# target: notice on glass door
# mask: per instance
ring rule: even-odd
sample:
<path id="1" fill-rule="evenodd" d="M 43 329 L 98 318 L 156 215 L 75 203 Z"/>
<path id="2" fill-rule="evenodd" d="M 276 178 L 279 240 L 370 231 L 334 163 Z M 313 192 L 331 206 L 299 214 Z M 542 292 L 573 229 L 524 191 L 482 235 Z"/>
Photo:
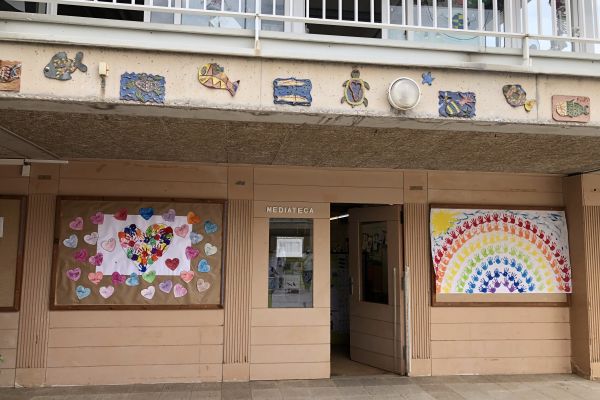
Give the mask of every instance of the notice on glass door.
<path id="1" fill-rule="evenodd" d="M 285 257 L 298 258 L 303 257 L 303 237 L 277 237 L 276 255 L 279 259 L 279 257 Z"/>

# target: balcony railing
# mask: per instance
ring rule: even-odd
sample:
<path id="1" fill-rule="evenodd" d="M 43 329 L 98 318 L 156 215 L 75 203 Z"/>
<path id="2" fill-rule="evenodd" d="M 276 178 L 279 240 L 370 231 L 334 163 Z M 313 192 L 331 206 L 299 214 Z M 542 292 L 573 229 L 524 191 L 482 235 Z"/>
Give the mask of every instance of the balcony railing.
<path id="1" fill-rule="evenodd" d="M 14 12 L 45 14 L 57 17 L 57 22 L 63 16 L 96 18 L 88 21 L 113 20 L 137 21 L 141 25 L 151 23 L 208 27 L 217 30 L 243 30 L 254 33 L 256 46 L 260 45 L 261 34 L 265 31 L 278 31 L 283 34 L 330 35 L 341 37 L 362 37 L 400 45 L 411 42 L 428 44 L 432 46 L 470 48 L 476 51 L 511 48 L 518 49 L 527 60 L 531 50 L 547 52 L 556 56 L 580 56 L 596 58 L 600 50 L 600 0 L 353 0 L 30 0 L 26 1 L 0 0 L 0 20 Z M 318 36 L 322 41 L 327 36 Z"/>

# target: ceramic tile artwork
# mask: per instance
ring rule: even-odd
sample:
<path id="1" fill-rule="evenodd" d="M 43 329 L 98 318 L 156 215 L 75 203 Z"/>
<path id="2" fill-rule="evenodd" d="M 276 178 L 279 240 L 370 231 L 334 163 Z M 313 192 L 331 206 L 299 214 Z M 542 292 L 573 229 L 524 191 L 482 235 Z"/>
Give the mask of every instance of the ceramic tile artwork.
<path id="1" fill-rule="evenodd" d="M 341 99 L 342 104 L 345 102 L 354 108 L 355 107 L 361 105 L 368 106 L 368 100 L 365 96 L 365 90 L 370 90 L 370 86 L 367 82 L 360 78 L 360 72 L 357 68 L 351 71 L 351 79 L 347 80 L 343 83 L 344 93 Z"/>
<path id="2" fill-rule="evenodd" d="M 232 81 L 224 71 L 223 67 L 216 63 L 209 63 L 199 68 L 198 75 L 198 79 L 201 84 L 207 88 L 227 90 L 231 96 L 234 96 L 239 88 L 240 80 Z"/>
<path id="3" fill-rule="evenodd" d="M 16 92 L 20 91 L 21 69 L 22 65 L 20 61 L 14 61 L 0 60 L 0 91 L 12 91 Z"/>
<path id="4" fill-rule="evenodd" d="M 508 84 L 503 86 L 502 91 L 507 103 L 513 107 L 523 107 L 528 113 L 532 110 L 536 103 L 536 101 L 532 99 L 527 99 L 527 94 L 524 88 L 519 84 Z"/>
<path id="5" fill-rule="evenodd" d="M 120 100 L 135 101 L 146 103 L 164 103 L 165 93 L 165 79 L 163 76 L 144 73 L 125 73 L 121 75 L 120 90 Z"/>
<path id="6" fill-rule="evenodd" d="M 554 95 L 552 98 L 552 116 L 555 121 L 566 122 L 589 122 L 590 118 L 590 97 L 576 96 Z"/>
<path id="7" fill-rule="evenodd" d="M 434 79 L 435 81 L 435 77 L 433 77 L 431 72 L 429 71 L 425 72 L 423 72 L 421 76 L 422 76 L 422 83 L 423 85 L 427 84 L 427 85 L 431 86 L 433 82 Z"/>
<path id="8" fill-rule="evenodd" d="M 48 64 L 44 68 L 43 73 L 46 78 L 64 81 L 72 79 L 72 74 L 79 70 L 84 73 L 87 72 L 87 66 L 83 62 L 83 52 L 77 52 L 73 59 L 69 58 L 66 52 L 58 52 L 53 56 Z"/>
<path id="9" fill-rule="evenodd" d="M 284 104 L 296 106 L 298 105 L 305 106 L 310 106 L 312 102 L 311 89 L 312 91 L 312 82 L 308 79 L 298 79 L 292 77 L 288 78 L 278 78 L 273 81 L 273 88 L 274 104 Z"/>
<path id="10" fill-rule="evenodd" d="M 476 93 L 469 92 L 439 91 L 438 101 L 439 111 L 439 115 L 443 117 L 473 118 L 476 114 Z"/>

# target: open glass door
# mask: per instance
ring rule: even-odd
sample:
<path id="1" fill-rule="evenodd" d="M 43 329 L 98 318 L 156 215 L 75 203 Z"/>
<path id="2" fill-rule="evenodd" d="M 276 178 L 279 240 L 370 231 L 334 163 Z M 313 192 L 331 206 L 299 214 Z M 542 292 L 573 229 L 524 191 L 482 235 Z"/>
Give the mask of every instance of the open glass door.
<path id="1" fill-rule="evenodd" d="M 350 305 L 350 356 L 352 360 L 396 373 L 404 374 L 405 368 L 403 349 L 404 340 L 403 297 L 401 284 L 402 270 L 401 206 L 382 206 L 380 207 L 354 208 L 349 210 L 349 262 L 351 282 Z"/>

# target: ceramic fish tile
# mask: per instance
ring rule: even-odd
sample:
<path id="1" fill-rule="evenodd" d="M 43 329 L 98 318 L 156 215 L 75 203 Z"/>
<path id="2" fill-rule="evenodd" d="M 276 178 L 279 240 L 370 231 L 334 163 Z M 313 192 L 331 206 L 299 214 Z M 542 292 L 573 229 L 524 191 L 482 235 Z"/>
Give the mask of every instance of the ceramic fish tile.
<path id="1" fill-rule="evenodd" d="M 20 89 L 21 67 L 22 66 L 21 62 L 15 61 L 6 61 L 0 60 L 0 91 L 14 91 L 18 92 Z"/>
<path id="2" fill-rule="evenodd" d="M 231 81 L 228 76 L 224 72 L 224 68 L 216 63 L 209 63 L 199 68 L 198 77 L 199 82 L 205 87 L 213 89 L 223 89 L 228 91 L 233 96 L 235 95 L 239 87 L 240 81 Z"/>
<path id="3" fill-rule="evenodd" d="M 589 122 L 590 118 L 590 98 L 581 96 L 572 96 L 556 95 L 552 97 L 552 114 L 554 120 L 564 122 Z"/>
<path id="4" fill-rule="evenodd" d="M 476 95 L 472 92 L 439 91 L 438 102 L 439 110 L 439 115 L 445 117 L 473 118 L 476 114 Z"/>
<path id="5" fill-rule="evenodd" d="M 137 101 L 147 103 L 164 103 L 165 91 L 165 80 L 164 76 L 142 73 L 125 73 L 121 75 L 120 92 L 120 100 Z"/>
<path id="6" fill-rule="evenodd" d="M 311 89 L 312 91 L 312 82 L 308 79 L 298 79 L 291 77 L 293 78 L 278 78 L 273 81 L 274 92 L 273 93 L 275 104 L 286 104 L 295 106 L 297 105 L 306 106 L 310 106 L 312 102 Z"/>
<path id="7" fill-rule="evenodd" d="M 59 52 L 54 55 L 44 69 L 44 74 L 46 78 L 60 80 L 62 81 L 71 79 L 71 75 L 76 71 L 87 72 L 87 66 L 82 63 L 83 56 L 83 52 L 77 52 L 74 59 L 69 59 L 66 52 Z"/>

